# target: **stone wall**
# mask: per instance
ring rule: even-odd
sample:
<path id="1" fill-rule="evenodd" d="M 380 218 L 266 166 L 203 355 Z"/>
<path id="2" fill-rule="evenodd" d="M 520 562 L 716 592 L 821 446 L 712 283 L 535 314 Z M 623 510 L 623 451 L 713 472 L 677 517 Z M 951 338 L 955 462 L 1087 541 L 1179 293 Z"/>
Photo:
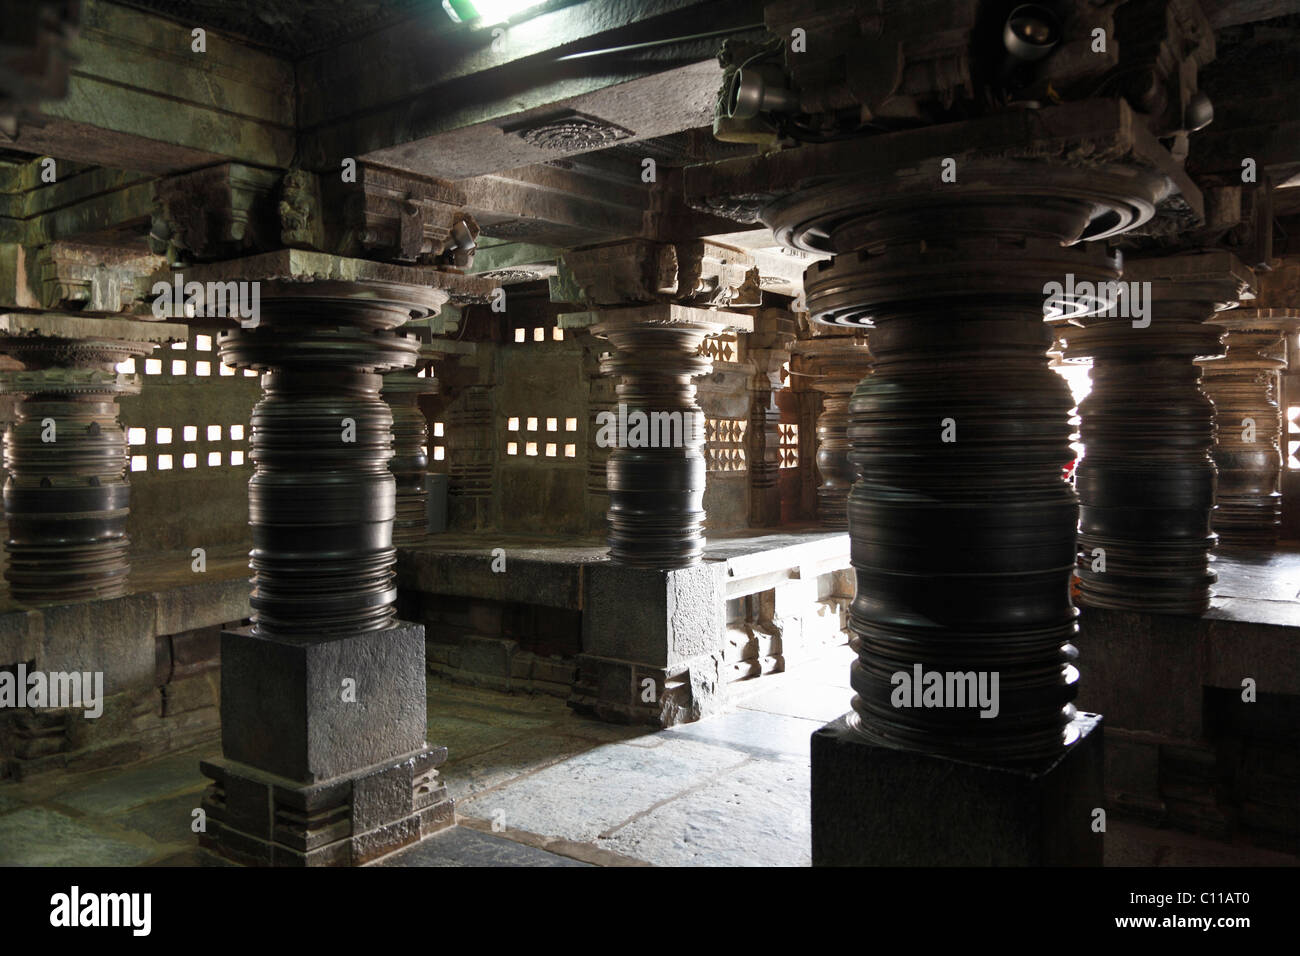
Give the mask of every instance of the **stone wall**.
<path id="1" fill-rule="evenodd" d="M 250 414 L 260 395 L 257 377 L 221 365 L 215 350 L 217 333 L 225 326 L 192 324 L 185 349 L 159 348 L 150 357 L 133 360 L 144 387 L 140 394 L 120 400 L 120 419 L 130 441 L 128 478 L 132 487 L 129 532 L 135 550 L 163 550 L 205 548 L 248 541 L 248 482 L 254 470 L 248 456 Z"/>

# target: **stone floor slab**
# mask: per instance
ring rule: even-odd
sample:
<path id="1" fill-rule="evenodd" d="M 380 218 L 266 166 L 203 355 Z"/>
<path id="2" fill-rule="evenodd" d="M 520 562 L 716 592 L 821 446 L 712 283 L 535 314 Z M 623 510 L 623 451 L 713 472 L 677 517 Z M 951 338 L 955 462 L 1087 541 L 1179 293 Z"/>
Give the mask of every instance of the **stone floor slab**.
<path id="1" fill-rule="evenodd" d="M 104 771 L 88 775 L 86 783 L 68 788 L 54 798 L 57 803 L 81 810 L 107 816 L 183 791 L 199 789 L 208 783 L 199 771 L 199 756 L 188 752 L 146 763 L 129 769 Z"/>
<path id="2" fill-rule="evenodd" d="M 657 865 L 674 866 L 811 866 L 811 838 L 809 812 L 810 769 L 805 760 L 754 760 L 649 812 L 598 841 L 598 846 Z"/>
<path id="3" fill-rule="evenodd" d="M 663 745 L 650 749 L 620 743 L 601 746 L 461 804 L 461 813 L 546 837 L 556 837 L 582 842 L 592 841 L 603 832 L 618 827 L 654 806 L 745 762 L 747 756 L 734 749 L 681 738 L 667 738 Z"/>
<path id="4" fill-rule="evenodd" d="M 746 699 L 739 707 L 743 710 L 759 711 L 780 716 L 810 718 L 825 723 L 840 717 L 850 708 L 848 692 L 841 694 L 823 684 L 790 682 L 773 690 Z"/>
<path id="5" fill-rule="evenodd" d="M 194 790 L 179 795 L 148 803 L 114 819 L 114 823 L 127 829 L 142 833 L 157 841 L 180 845 L 185 845 L 196 841 L 197 837 L 191 828 L 194 820 L 193 811 L 201 806 L 203 790 Z"/>
<path id="6" fill-rule="evenodd" d="M 754 756 L 765 757 L 788 756 L 809 759 L 811 735 L 824 724 L 824 720 L 791 717 L 754 710 L 743 709 L 692 723 L 678 725 L 663 732 L 664 734 L 724 746 Z"/>
<path id="7" fill-rule="evenodd" d="M 447 765 L 442 772 L 444 782 L 452 796 L 459 802 L 532 772 L 551 765 L 596 746 L 592 741 L 550 734 L 531 734 L 510 741 L 503 745 Z"/>
<path id="8" fill-rule="evenodd" d="M 157 855 L 159 850 L 142 841 L 134 842 L 108 834 L 84 822 L 47 808 L 31 807 L 0 816 L 0 866 L 125 866 L 138 865 Z"/>
<path id="9" fill-rule="evenodd" d="M 380 865 L 398 867 L 519 867 L 581 867 L 589 864 L 491 834 L 461 826 L 449 829 L 396 854 L 383 861 Z"/>

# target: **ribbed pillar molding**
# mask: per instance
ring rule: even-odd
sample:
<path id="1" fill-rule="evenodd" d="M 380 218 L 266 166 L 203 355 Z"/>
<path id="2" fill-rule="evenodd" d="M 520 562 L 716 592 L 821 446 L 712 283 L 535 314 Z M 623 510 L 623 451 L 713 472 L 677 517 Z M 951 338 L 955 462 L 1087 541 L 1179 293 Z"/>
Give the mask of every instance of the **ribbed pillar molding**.
<path id="1" fill-rule="evenodd" d="M 817 490 L 818 520 L 824 528 L 844 531 L 848 526 L 847 502 L 854 479 L 853 467 L 849 460 L 848 424 L 849 420 L 849 400 L 854 390 L 871 369 L 871 358 L 865 333 L 823 335 L 796 343 L 793 351 L 801 357 L 801 371 L 813 377 L 810 386 L 822 395 L 821 410 L 817 419 L 817 444 L 816 465 L 821 481 Z"/>
<path id="2" fill-rule="evenodd" d="M 118 415 L 118 397 L 140 392 L 139 377 L 118 374 L 114 366 L 128 358 L 146 356 L 158 342 L 184 341 L 186 329 L 179 325 L 50 313 L 15 313 L 0 316 L 0 351 L 24 365 L 22 370 L 0 372 L 0 393 L 19 395 L 15 421 L 7 429 L 4 441 L 5 468 L 4 505 L 8 524 L 6 577 L 14 600 L 29 603 L 74 601 L 115 597 L 124 592 L 130 568 L 127 528 L 130 488 L 126 477 L 127 443 Z"/>
<path id="3" fill-rule="evenodd" d="M 1214 442 L 1214 408 L 1202 389 L 1196 357 L 1222 354 L 1223 327 L 1215 323 L 1215 313 L 1233 306 L 1251 280 L 1250 271 L 1228 253 L 1216 252 L 1125 261 L 1124 278 L 1127 288 L 1140 290 L 1138 298 L 1119 299 L 1117 315 L 1096 315 L 1075 319 L 1085 327 L 1062 326 L 1067 359 L 1093 359 L 1092 390 L 1079 408 L 1084 455 L 1076 470 L 1080 509 L 1078 573 L 1082 603 L 1096 607 L 1194 615 L 1208 611 L 1215 576 L 1208 558 L 1216 540 L 1210 528 L 1215 498 L 1215 468 L 1209 454 Z M 1132 315 L 1133 301 L 1146 303 L 1145 315 Z"/>
<path id="4" fill-rule="evenodd" d="M 361 298 L 349 299 L 336 288 L 331 296 L 308 285 L 298 295 L 264 296 L 261 325 L 221 335 L 220 352 L 224 364 L 261 371 L 264 395 L 252 412 L 250 506 L 253 619 L 257 633 L 315 635 L 383 629 L 393 622 L 395 600 L 393 526 L 396 509 L 396 482 L 388 466 L 393 456 L 392 414 L 380 397 L 381 372 L 414 364 L 419 344 L 415 336 L 391 331 L 410 317 L 408 307 Z"/>
<path id="5" fill-rule="evenodd" d="M 384 374 L 382 393 L 392 415 L 393 456 L 388 466 L 394 477 L 396 498 L 393 540 L 395 545 L 420 544 L 428 536 L 428 423 L 420 404 L 421 396 L 438 393 L 439 384 L 431 366 L 423 378 L 413 369 L 401 369 Z"/>
<path id="6" fill-rule="evenodd" d="M 926 162 L 882 185 L 845 177 L 792 195 L 765 209 L 762 217 L 788 245 L 835 254 L 805 273 L 809 311 L 818 322 L 854 327 L 869 324 L 873 371 L 855 390 L 849 405 L 849 459 L 859 476 L 848 498 L 848 522 L 858 586 L 850 617 L 858 659 L 852 669 L 854 725 L 869 740 L 892 747 L 994 762 L 1030 761 L 1056 755 L 1081 732 L 1074 721 L 1076 613 L 1068 592 L 1075 559 L 1076 499 L 1061 470 L 1071 457 L 1069 415 L 1073 403 L 1064 381 L 1049 369 L 1046 352 L 1053 339 L 1044 318 L 1048 282 L 1114 280 L 1117 263 L 1096 246 L 1069 247 L 1080 238 L 1100 238 L 1143 221 L 1160 187 L 1158 179 L 1097 167 L 1083 171 L 1026 161 L 969 159 L 959 163 L 966 186 L 937 186 Z M 934 672 L 968 674 L 999 685 L 996 714 L 972 705 L 919 705 L 919 689 L 900 701 L 900 673 L 911 683 Z"/>
<path id="7" fill-rule="evenodd" d="M 1285 336 L 1300 326 L 1300 311 L 1278 308 L 1237 309 L 1218 321 L 1226 328 L 1226 355 L 1201 361 L 1205 389 L 1215 406 L 1217 432 L 1212 454 L 1218 470 L 1217 506 L 1213 525 L 1220 547 L 1271 550 L 1278 541 L 1282 498 L 1277 488 L 1285 456 L 1281 445 L 1283 424 L 1279 402 L 1279 372 L 1286 367 Z"/>
<path id="8" fill-rule="evenodd" d="M 619 377 L 616 433 L 607 465 L 610 558 L 628 566 L 663 569 L 687 567 L 699 563 L 706 543 L 703 534 L 706 466 L 703 454 L 704 413 L 696 401 L 695 377 L 711 372 L 712 362 L 699 351 L 704 338 L 750 320 L 746 316 L 667 303 L 601 311 L 591 333 L 608 341 L 616 350 L 601 361 L 602 372 Z"/>

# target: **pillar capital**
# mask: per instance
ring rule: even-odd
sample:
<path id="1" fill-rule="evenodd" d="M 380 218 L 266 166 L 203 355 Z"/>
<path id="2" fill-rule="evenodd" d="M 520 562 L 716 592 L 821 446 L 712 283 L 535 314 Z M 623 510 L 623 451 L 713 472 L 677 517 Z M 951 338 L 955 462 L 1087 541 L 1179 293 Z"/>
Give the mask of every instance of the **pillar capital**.
<path id="1" fill-rule="evenodd" d="M 155 208 L 150 238 L 152 250 L 173 262 L 215 261 L 289 247 L 344 257 L 463 269 L 471 266 L 479 230 L 474 218 L 463 209 L 467 198 L 453 183 L 358 162 L 347 174 L 322 175 L 298 168 L 283 172 L 227 162 L 161 179 L 154 187 Z"/>
<path id="2" fill-rule="evenodd" d="M 740 308 L 760 305 L 760 280 L 753 256 L 743 249 L 701 238 L 673 243 L 646 239 L 632 239 L 565 251 L 560 264 L 560 273 L 553 282 L 552 298 L 558 301 L 581 302 L 591 307 L 630 306 L 645 303 L 674 303 L 699 308 Z"/>

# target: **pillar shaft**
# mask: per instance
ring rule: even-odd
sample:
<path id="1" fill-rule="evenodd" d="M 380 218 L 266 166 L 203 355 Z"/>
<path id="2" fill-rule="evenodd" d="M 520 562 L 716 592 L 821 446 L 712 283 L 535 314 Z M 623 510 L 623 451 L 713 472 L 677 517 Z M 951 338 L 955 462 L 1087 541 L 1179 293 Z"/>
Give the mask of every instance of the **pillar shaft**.
<path id="1" fill-rule="evenodd" d="M 1215 498 L 1215 468 L 1209 454 L 1214 442 L 1214 407 L 1203 391 L 1195 357 L 1222 354 L 1222 327 L 1209 321 L 1215 313 L 1237 299 L 1249 273 L 1223 253 L 1126 262 L 1125 280 L 1149 288 L 1147 317 L 1097 315 L 1083 319 L 1085 328 L 1062 328 L 1069 359 L 1093 358 L 1092 391 L 1079 407 L 1084 455 L 1076 470 L 1080 507 L 1078 574 L 1082 602 L 1092 607 L 1200 615 L 1209 609 L 1214 574 L 1208 556 L 1216 541 L 1210 527 Z"/>
<path id="2" fill-rule="evenodd" d="M 597 444 L 611 449 L 606 464 L 610 557 L 632 567 L 675 569 L 697 564 L 703 555 L 704 495 L 706 476 L 704 418 L 692 379 L 712 370 L 712 361 L 700 348 L 706 337 L 729 329 L 754 330 L 752 317 L 719 309 L 758 306 L 758 272 L 746 251 L 704 239 L 671 243 L 638 238 L 565 252 L 558 286 L 565 301 L 582 301 L 591 311 L 560 316 L 564 328 L 587 328 L 614 348 L 599 361 L 603 374 L 618 377 L 616 410 L 598 415 Z"/>
<path id="3" fill-rule="evenodd" d="M 759 310 L 755 314 L 755 331 L 741 338 L 741 358 L 752 365 L 754 370 L 750 383 L 749 425 L 746 435 L 746 454 L 749 468 L 750 526 L 767 527 L 778 525 L 781 519 L 779 479 L 781 466 L 781 411 L 777 403 L 777 395 L 784 386 L 783 371 L 791 357 L 790 348 L 795 338 L 793 315 L 773 309 Z"/>
<path id="4" fill-rule="evenodd" d="M 847 505 L 849 493 L 855 478 L 853 466 L 849 459 L 849 400 L 858 384 L 871 370 L 871 359 L 864 334 L 853 335 L 827 335 L 800 343 L 797 348 L 808 374 L 813 376 L 812 387 L 822 394 L 822 405 L 817 420 L 817 444 L 816 465 L 821 481 L 817 491 L 817 515 L 821 526 L 841 531 L 848 527 Z"/>
<path id="5" fill-rule="evenodd" d="M 1070 456 L 1070 392 L 1045 358 L 1052 337 L 1043 322 L 1046 282 L 1074 276 L 1096 282 L 1116 278 L 1116 263 L 1097 247 L 1070 248 L 1074 241 L 1127 227 L 1142 213 L 1133 189 L 1154 190 L 1155 184 L 1102 168 L 1090 169 L 1085 183 L 1071 170 L 1028 162 L 965 160 L 963 176 L 977 187 L 936 188 L 925 172 L 899 174 L 883 188 L 866 188 L 845 179 L 792 194 L 763 212 L 779 238 L 799 248 L 834 252 L 834 259 L 812 266 L 804 278 L 809 310 L 820 323 L 854 327 L 870 324 L 873 371 L 854 391 L 849 410 L 849 459 L 859 475 L 847 503 L 857 590 L 850 617 L 858 659 L 851 670 L 855 727 L 878 744 L 994 762 L 1028 761 L 1058 755 L 1079 731 L 1074 715 L 1076 614 L 1068 590 L 1075 557 L 1076 497 L 1061 473 Z M 953 684 L 964 675 L 998 685 L 997 704 L 979 708 Z M 927 703 L 921 684 L 934 688 L 932 676 L 948 684 L 947 695 Z"/>
<path id="6" fill-rule="evenodd" d="M 383 395 L 392 415 L 393 456 L 388 465 L 395 479 L 395 516 L 393 528 L 393 544 L 419 544 L 428 535 L 428 423 L 419 403 L 422 395 L 436 393 L 439 385 L 429 369 L 428 377 L 418 377 L 412 369 L 390 372 L 384 376 Z"/>
<path id="7" fill-rule="evenodd" d="M 702 449 L 705 435 L 703 411 L 697 403 L 693 377 L 709 373 L 713 363 L 698 350 L 705 337 L 727 327 L 714 312 L 671 305 L 604 313 L 592 333 L 605 337 L 616 350 L 601 363 L 605 373 L 619 376 L 619 435 L 607 462 L 609 541 L 611 558 L 629 566 L 669 569 L 697 564 L 702 557 L 706 467 Z"/>
<path id="8" fill-rule="evenodd" d="M 1205 388 L 1214 404 L 1218 428 L 1212 454 L 1218 470 L 1217 506 L 1213 524 L 1221 546 L 1271 550 L 1277 543 L 1281 518 L 1281 497 L 1278 484 L 1283 463 L 1281 419 L 1278 390 L 1278 371 L 1286 366 L 1284 340 L 1285 333 L 1300 322 L 1282 310 L 1257 309 L 1236 311 L 1227 318 L 1226 356 L 1201 362 L 1205 380 Z"/>

